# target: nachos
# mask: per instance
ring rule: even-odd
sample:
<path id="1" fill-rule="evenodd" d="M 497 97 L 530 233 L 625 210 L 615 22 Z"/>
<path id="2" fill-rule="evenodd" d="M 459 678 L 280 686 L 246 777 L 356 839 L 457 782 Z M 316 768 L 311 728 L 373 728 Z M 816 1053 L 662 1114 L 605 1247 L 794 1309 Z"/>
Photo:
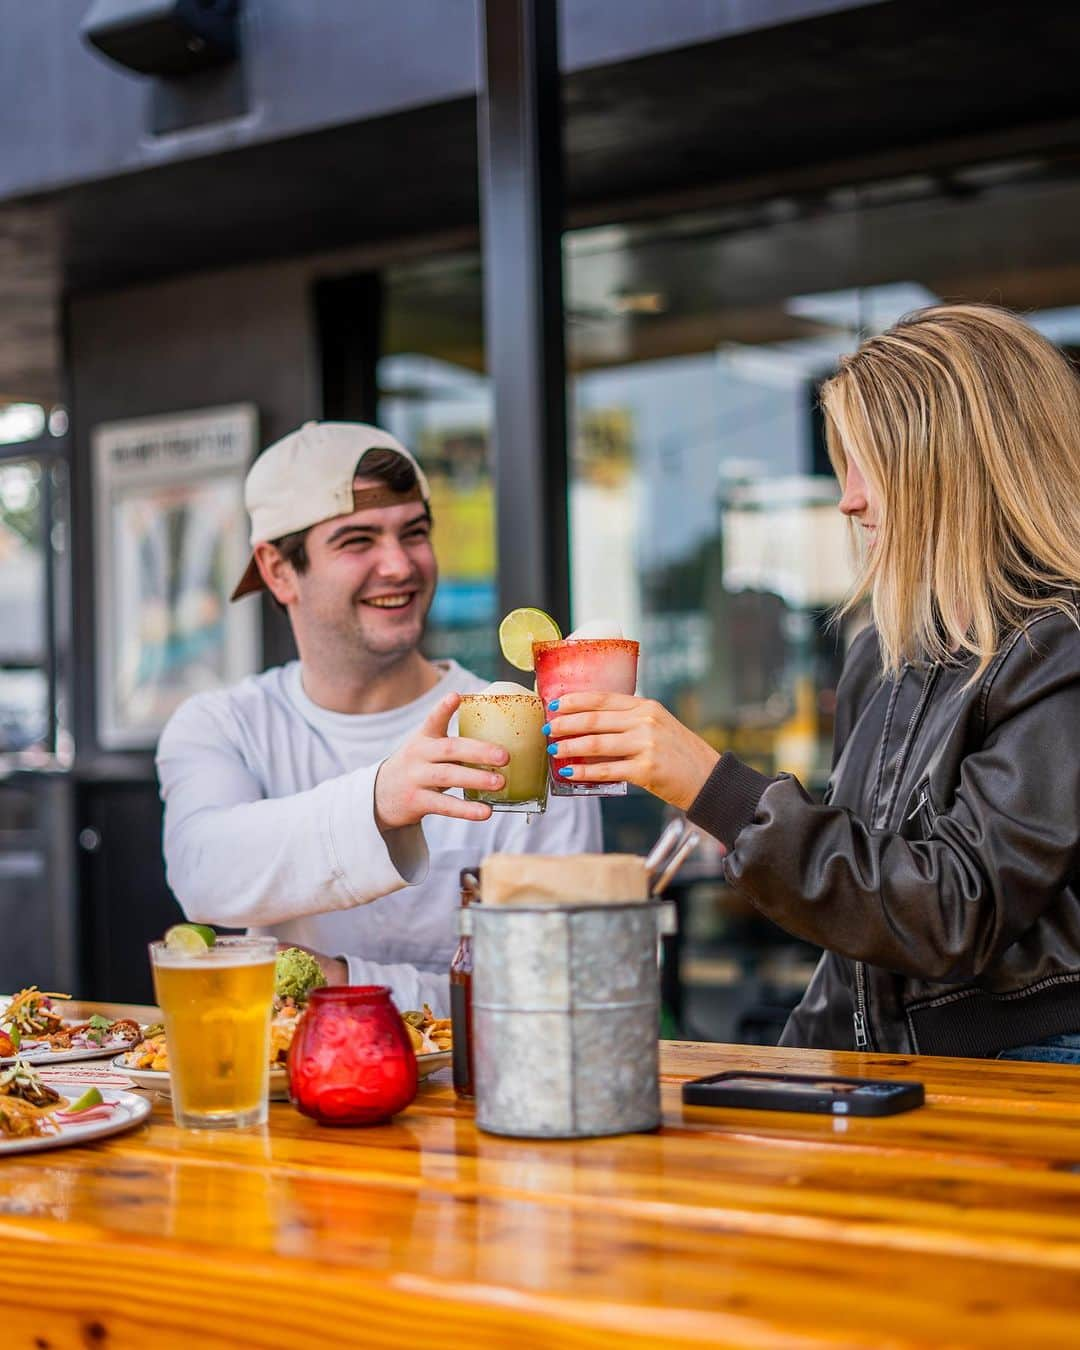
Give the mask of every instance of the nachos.
<path id="1" fill-rule="evenodd" d="M 402 1014 L 414 1051 L 417 1055 L 443 1052 L 452 1049 L 451 1018 L 435 1018 L 430 1006 L 425 1004 L 422 1011 L 410 1010 Z"/>

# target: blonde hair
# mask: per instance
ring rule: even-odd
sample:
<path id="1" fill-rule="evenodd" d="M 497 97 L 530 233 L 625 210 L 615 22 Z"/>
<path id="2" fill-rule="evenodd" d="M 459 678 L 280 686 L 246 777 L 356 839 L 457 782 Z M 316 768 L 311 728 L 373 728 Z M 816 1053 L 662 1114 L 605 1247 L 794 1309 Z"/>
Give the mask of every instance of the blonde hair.
<path id="1" fill-rule="evenodd" d="M 869 595 L 886 673 L 895 677 L 904 664 L 977 658 L 973 681 L 990 665 L 1007 630 L 1023 626 L 1040 612 L 1057 609 L 1077 622 L 1076 596 L 1061 593 L 1080 584 L 1080 381 L 1061 351 L 1014 315 L 995 306 L 941 305 L 915 312 L 846 357 L 821 392 L 830 458 L 842 484 L 846 478 L 849 455 L 856 461 L 880 510 L 876 538 L 842 614 Z"/>

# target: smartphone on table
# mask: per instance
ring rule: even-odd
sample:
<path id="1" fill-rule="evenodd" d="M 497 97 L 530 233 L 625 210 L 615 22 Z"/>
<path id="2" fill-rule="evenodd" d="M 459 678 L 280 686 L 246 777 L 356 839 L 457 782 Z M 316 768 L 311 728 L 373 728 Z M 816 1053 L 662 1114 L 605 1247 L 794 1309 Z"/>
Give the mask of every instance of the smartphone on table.
<path id="1" fill-rule="evenodd" d="M 886 1116 L 923 1106 L 925 1099 L 923 1086 L 920 1082 L 883 1080 L 821 1075 L 803 1075 L 742 1071 L 726 1071 L 687 1082 L 682 1087 L 682 1101 L 687 1105 L 749 1109 L 766 1109 L 830 1114 L 840 1116 Z"/>

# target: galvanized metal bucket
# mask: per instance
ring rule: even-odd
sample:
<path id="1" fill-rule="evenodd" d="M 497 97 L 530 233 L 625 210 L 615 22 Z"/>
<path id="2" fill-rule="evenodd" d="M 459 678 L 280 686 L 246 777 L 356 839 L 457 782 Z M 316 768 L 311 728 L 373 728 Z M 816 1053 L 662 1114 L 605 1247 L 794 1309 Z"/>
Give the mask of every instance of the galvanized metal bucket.
<path id="1" fill-rule="evenodd" d="M 463 931 L 471 932 L 473 942 L 473 1033 L 477 1126 L 495 1134 L 540 1138 L 573 1138 L 652 1130 L 660 1124 L 658 1068 L 659 1006 L 658 935 L 673 929 L 674 909 L 670 904 L 641 902 L 586 905 L 472 906 L 462 912 Z"/>

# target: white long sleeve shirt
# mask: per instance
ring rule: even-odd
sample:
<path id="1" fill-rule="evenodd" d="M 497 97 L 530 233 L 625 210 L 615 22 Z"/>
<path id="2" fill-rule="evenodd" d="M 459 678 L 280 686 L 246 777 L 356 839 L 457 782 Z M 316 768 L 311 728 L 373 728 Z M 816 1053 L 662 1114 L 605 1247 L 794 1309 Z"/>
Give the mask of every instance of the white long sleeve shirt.
<path id="1" fill-rule="evenodd" d="M 429 815 L 423 824 L 382 835 L 375 822 L 374 783 L 380 763 L 415 732 L 446 693 L 479 691 L 485 682 L 453 662 L 444 663 L 438 684 L 421 698 L 388 712 L 356 715 L 331 712 L 313 703 L 303 691 L 299 661 L 250 677 L 228 690 L 195 695 L 174 714 L 159 739 L 157 766 L 164 805 L 164 849 L 168 882 L 190 920 L 267 933 L 347 960 L 350 984 L 387 984 L 399 1009 L 418 1008 L 426 1001 L 440 1016 L 448 1013 L 447 969 L 455 948 L 460 869 L 477 866 L 491 852 L 575 853 L 600 851 L 600 814 L 595 801 L 550 797 L 546 813 L 528 825 L 523 815 L 499 811 L 483 824 Z"/>

